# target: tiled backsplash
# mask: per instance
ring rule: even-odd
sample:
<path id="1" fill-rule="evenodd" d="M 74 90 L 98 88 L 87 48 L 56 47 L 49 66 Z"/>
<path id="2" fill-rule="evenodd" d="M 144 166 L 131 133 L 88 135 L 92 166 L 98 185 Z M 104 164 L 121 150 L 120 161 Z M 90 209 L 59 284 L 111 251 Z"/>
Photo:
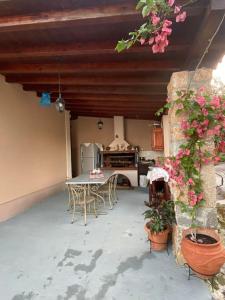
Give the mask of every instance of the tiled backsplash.
<path id="1" fill-rule="evenodd" d="M 164 156 L 164 152 L 158 151 L 140 151 L 139 153 L 139 157 L 145 157 L 145 159 L 155 159 L 159 157 L 163 157 Z"/>

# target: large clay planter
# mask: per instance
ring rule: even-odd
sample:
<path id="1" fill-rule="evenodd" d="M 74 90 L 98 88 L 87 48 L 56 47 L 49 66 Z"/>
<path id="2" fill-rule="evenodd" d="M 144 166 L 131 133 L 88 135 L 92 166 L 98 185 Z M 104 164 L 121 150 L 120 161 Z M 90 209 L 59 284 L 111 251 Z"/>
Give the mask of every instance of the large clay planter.
<path id="1" fill-rule="evenodd" d="M 193 231 L 193 229 L 188 229 L 183 231 L 183 237 L 181 243 L 181 251 L 185 259 L 194 272 L 201 278 L 205 279 L 210 278 L 215 274 L 219 273 L 220 269 L 225 262 L 225 250 L 222 244 L 219 236 L 214 230 L 205 228 L 198 228 L 196 233 L 207 235 L 214 238 L 217 242 L 213 244 L 202 244 L 194 243 L 185 237 Z"/>
<path id="2" fill-rule="evenodd" d="M 162 232 L 156 233 L 151 232 L 151 231 L 147 226 L 147 224 L 146 223 L 144 228 L 145 230 L 148 234 L 148 239 L 150 240 L 151 244 L 151 249 L 155 251 L 161 251 L 166 249 L 167 247 L 168 235 L 170 231 L 170 229 L 168 228 Z"/>

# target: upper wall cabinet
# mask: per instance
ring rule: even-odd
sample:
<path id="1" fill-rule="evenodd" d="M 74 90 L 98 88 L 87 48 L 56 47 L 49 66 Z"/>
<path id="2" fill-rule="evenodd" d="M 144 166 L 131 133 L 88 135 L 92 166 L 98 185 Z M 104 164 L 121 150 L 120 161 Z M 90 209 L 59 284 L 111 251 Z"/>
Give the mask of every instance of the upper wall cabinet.
<path id="1" fill-rule="evenodd" d="M 162 151 L 164 148 L 163 130 L 162 128 L 153 128 L 152 137 L 152 150 L 158 151 Z"/>

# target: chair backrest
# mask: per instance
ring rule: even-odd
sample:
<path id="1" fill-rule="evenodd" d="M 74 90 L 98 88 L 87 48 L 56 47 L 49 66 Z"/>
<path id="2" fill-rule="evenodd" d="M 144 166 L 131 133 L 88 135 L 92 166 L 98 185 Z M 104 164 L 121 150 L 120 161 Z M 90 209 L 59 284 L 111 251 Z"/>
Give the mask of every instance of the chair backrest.
<path id="1" fill-rule="evenodd" d="M 80 202 L 78 201 L 82 201 L 84 199 L 86 191 L 86 187 L 83 185 L 71 185 L 70 189 L 73 197 L 74 197 L 74 200 Z"/>
<path id="2" fill-rule="evenodd" d="M 112 189 L 116 189 L 117 184 L 118 174 L 114 174 L 109 178 L 108 182 L 109 181 L 110 186 Z"/>

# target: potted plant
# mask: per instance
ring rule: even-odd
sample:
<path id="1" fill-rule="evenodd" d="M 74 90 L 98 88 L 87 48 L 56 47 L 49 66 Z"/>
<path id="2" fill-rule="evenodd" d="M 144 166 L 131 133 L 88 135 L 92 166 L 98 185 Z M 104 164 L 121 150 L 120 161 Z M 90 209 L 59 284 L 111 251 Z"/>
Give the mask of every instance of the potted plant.
<path id="1" fill-rule="evenodd" d="M 151 244 L 151 249 L 152 249 L 156 251 L 161 251 L 167 248 L 168 236 L 171 230 L 172 225 L 175 220 L 174 205 L 173 201 L 165 201 L 157 207 L 151 206 L 153 207 L 149 207 L 149 209 L 144 212 L 145 219 L 149 219 L 149 220 L 145 225 L 145 230 L 148 234 L 148 239 L 150 240 Z"/>
<path id="2" fill-rule="evenodd" d="M 164 159 L 163 167 L 169 172 L 171 184 L 176 186 L 179 190 L 179 194 L 176 200 L 176 204 L 180 206 L 181 212 L 188 213 L 191 219 L 191 228 L 183 231 L 183 236 L 181 244 L 181 251 L 185 259 L 191 268 L 196 272 L 199 277 L 205 278 L 209 278 L 218 273 L 220 269 L 225 262 L 225 251 L 219 236 L 215 230 L 207 228 L 199 228 L 197 220 L 198 209 L 204 206 L 205 202 L 201 172 L 202 166 L 207 164 L 225 160 L 224 150 L 220 147 L 224 147 L 225 119 L 225 96 L 207 92 L 205 88 L 202 88 L 197 91 L 178 91 L 176 100 L 172 102 L 168 101 L 164 108 L 157 113 L 161 113 L 165 109 L 175 109 L 176 114 L 184 117 L 181 123 L 181 129 L 187 142 L 181 145 L 176 156 Z M 206 145 L 207 141 L 214 141 L 216 150 L 221 152 L 214 151 L 210 152 L 206 150 Z M 187 188 L 188 204 L 181 200 L 184 195 L 184 188 Z"/>

